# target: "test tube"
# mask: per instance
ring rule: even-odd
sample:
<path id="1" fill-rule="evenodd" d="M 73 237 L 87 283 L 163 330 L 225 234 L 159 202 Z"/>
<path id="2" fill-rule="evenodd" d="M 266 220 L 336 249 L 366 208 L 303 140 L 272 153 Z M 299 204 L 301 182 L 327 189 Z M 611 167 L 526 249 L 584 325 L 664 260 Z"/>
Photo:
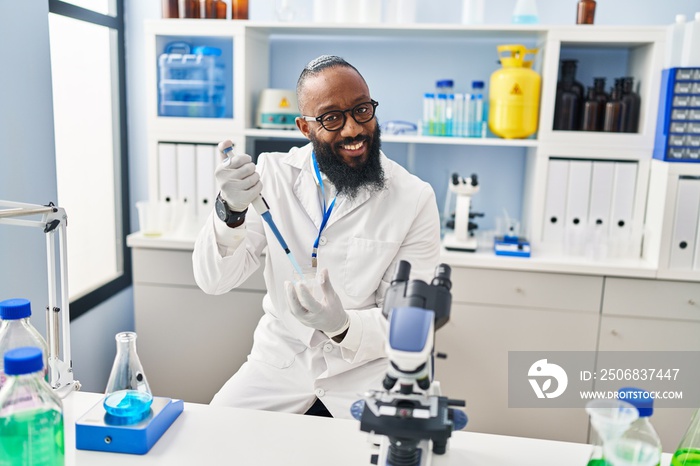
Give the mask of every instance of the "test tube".
<path id="1" fill-rule="evenodd" d="M 436 135 L 444 136 L 446 133 L 445 131 L 446 119 L 447 95 L 442 93 L 437 95 L 437 98 L 435 102 Z"/>
<path id="2" fill-rule="evenodd" d="M 425 93 L 423 100 L 423 110 L 422 133 L 424 135 L 430 135 L 434 134 L 435 96 L 435 94 L 431 93 Z"/>

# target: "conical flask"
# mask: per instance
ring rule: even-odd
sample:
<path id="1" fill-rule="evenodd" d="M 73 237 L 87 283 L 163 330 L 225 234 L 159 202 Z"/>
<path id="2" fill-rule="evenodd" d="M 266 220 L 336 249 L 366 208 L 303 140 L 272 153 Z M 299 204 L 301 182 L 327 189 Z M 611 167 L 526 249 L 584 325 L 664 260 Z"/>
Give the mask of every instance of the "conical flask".
<path id="1" fill-rule="evenodd" d="M 671 466 L 700 466 L 700 407 L 694 413 L 689 427 L 682 439 L 678 447 L 671 460 Z"/>
<path id="2" fill-rule="evenodd" d="M 136 350 L 136 332 L 121 332 L 115 336 L 117 352 L 105 393 L 104 407 L 108 414 L 120 419 L 121 423 L 138 422 L 148 415 L 153 399 L 144 371 Z"/>
<path id="3" fill-rule="evenodd" d="M 137 335 L 133 332 L 122 332 L 115 335 L 117 350 L 115 360 L 110 375 L 105 393 L 108 395 L 116 391 L 123 390 L 137 390 L 142 392 L 151 393 L 144 371 L 136 350 L 136 343 Z"/>

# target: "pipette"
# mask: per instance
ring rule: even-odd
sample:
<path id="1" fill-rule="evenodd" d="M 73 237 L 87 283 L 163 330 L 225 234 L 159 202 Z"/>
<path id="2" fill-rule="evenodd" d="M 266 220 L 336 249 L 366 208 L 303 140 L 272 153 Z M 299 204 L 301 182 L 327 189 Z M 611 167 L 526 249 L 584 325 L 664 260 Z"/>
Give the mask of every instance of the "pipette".
<path id="1" fill-rule="evenodd" d="M 256 211 L 267 223 L 288 257 L 292 265 L 301 278 L 303 278 L 303 273 L 298 263 L 293 254 L 287 245 L 282 235 L 276 226 L 273 220 L 267 203 L 263 197 L 260 195 L 255 199 L 251 203 Z M 226 163 L 227 159 L 230 158 L 233 150 L 233 146 L 230 146 L 223 149 L 223 154 L 228 158 L 223 161 Z"/>

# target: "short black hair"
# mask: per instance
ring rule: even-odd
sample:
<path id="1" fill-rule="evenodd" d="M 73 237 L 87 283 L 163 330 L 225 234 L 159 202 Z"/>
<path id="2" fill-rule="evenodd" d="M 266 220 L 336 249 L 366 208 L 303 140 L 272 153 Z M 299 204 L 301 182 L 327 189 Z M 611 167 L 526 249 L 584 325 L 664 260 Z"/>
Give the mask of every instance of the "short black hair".
<path id="1" fill-rule="evenodd" d="M 296 90 L 298 105 L 300 109 L 303 105 L 301 94 L 302 89 L 306 81 L 309 77 L 314 76 L 326 69 L 334 67 L 344 67 L 352 69 L 364 80 L 364 78 L 356 68 L 341 57 L 333 55 L 322 55 L 307 63 L 300 75 L 297 82 Z"/>

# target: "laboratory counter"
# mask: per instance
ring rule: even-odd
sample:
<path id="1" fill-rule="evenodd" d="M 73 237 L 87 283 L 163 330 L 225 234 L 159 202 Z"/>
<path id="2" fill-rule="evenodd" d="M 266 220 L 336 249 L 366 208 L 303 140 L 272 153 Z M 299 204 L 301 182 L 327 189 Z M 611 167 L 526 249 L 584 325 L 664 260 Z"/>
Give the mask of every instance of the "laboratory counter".
<path id="1" fill-rule="evenodd" d="M 185 403 L 184 411 L 146 455 L 129 455 L 79 450 L 75 450 L 75 420 L 103 399 L 100 393 L 74 392 L 63 400 L 67 466 L 111 466 L 153 464 L 173 466 L 198 464 L 217 465 L 235 464 L 249 466 L 317 466 L 357 466 L 370 465 L 370 455 L 376 452 L 367 433 L 360 431 L 359 422 L 354 421 L 232 408 L 226 408 L 194 403 Z M 488 466 L 540 466 L 585 465 L 591 450 L 590 445 L 466 432 L 453 433 L 446 455 L 433 457 L 433 465 Z M 671 457 L 666 453 L 660 465 L 667 466 Z"/>

